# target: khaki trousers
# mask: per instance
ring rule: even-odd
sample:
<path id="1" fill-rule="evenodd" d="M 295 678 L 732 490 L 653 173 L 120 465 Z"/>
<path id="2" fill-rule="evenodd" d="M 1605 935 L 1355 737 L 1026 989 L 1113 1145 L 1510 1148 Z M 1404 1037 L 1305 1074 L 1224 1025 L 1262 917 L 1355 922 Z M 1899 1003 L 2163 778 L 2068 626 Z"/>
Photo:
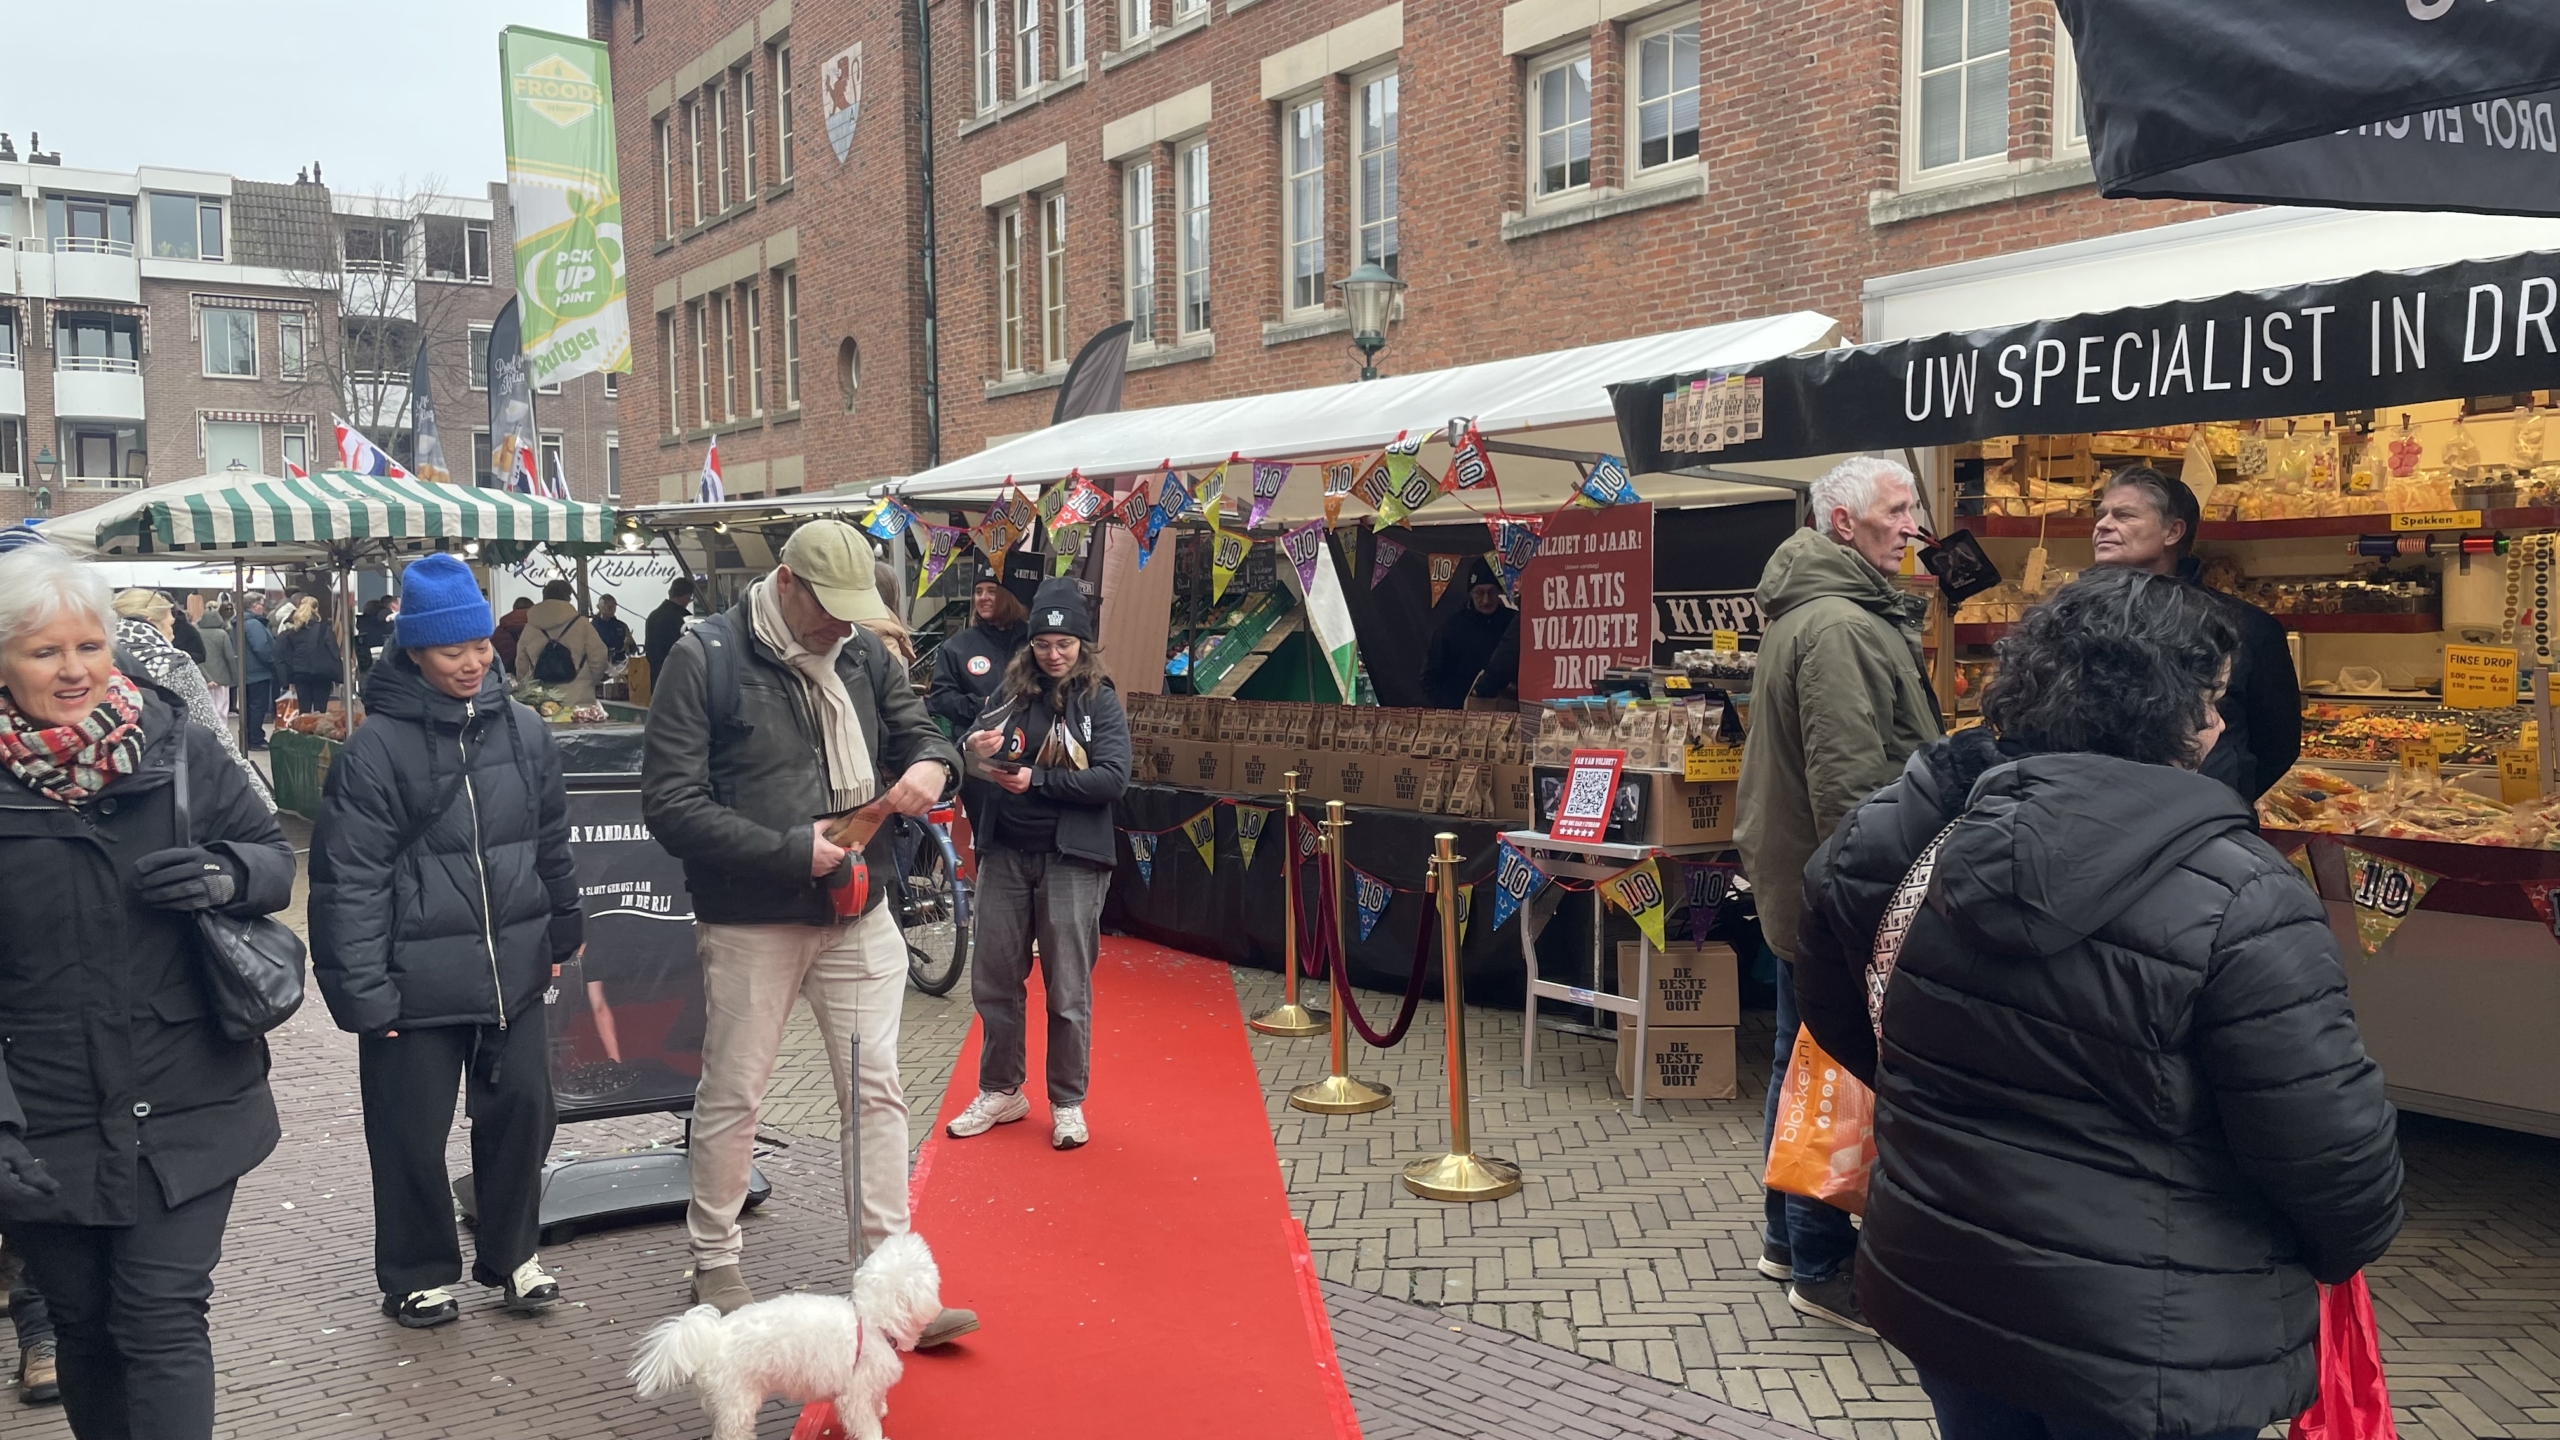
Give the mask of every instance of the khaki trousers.
<path id="1" fill-rule="evenodd" d="M 697 1270 L 739 1264 L 744 1246 L 738 1218 L 747 1192 L 759 1112 L 795 999 L 806 999 L 817 1020 L 832 1070 L 841 1125 L 849 1260 L 857 1258 L 854 1227 L 859 1226 L 863 1253 L 909 1228 L 907 1201 L 908 1110 L 899 1074 L 898 1039 L 909 955 L 889 905 L 882 903 L 860 918 L 837 926 L 697 924 L 697 951 L 703 966 L 707 1014 L 703 1058 L 690 1134 L 689 1238 Z M 860 1038 L 860 1074 L 847 1075 L 849 1040 Z M 862 1194 L 852 1193 L 858 1147 Z"/>

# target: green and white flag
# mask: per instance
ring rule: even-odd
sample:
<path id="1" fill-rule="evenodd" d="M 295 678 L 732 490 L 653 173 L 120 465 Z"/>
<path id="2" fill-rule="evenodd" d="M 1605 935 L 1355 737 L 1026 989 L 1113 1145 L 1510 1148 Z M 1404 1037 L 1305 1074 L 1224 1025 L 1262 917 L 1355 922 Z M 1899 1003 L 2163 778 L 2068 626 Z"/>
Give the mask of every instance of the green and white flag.
<path id="1" fill-rule="evenodd" d="M 1278 567 L 1283 577 L 1299 592 L 1313 637 L 1324 654 L 1342 703 L 1353 703 L 1358 665 L 1357 643 L 1353 623 L 1324 531 L 1320 527 L 1310 532 L 1315 551 L 1311 563 L 1303 568 L 1292 564 Z"/>
<path id="2" fill-rule="evenodd" d="M 500 37 L 507 165 L 524 354 L 536 384 L 549 385 L 592 371 L 629 372 L 631 365 L 626 279 L 607 52 L 599 42 L 511 26 Z"/>

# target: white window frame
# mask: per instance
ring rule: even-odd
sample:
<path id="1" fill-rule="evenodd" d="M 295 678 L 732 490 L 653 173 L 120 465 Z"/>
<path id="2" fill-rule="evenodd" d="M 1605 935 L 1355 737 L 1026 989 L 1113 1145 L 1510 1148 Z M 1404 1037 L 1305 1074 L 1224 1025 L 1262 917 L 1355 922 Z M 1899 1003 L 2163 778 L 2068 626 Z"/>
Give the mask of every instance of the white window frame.
<path id="1" fill-rule="evenodd" d="M 2011 116 L 2007 106 L 2007 84 L 2002 85 L 2002 145 L 1992 154 L 1926 167 L 1922 165 L 1922 57 L 1926 0 L 1905 0 L 1902 46 L 1903 119 L 1900 167 L 1905 188 L 1923 188 L 2014 171 L 2008 155 Z M 1952 68 L 1960 72 L 1970 65 L 1991 57 L 1987 55 L 1959 60 Z M 2013 61 L 2005 35 L 1999 53 Z M 1971 0 L 1948 0 L 1969 12 Z M 1965 128 L 1960 112 L 1958 129 L 1960 138 Z M 2009 0 L 2012 11 L 2024 0 Z"/>
<path id="2" fill-rule="evenodd" d="M 465 278 L 474 283 L 487 284 L 492 282 L 494 275 L 494 238 L 491 225 L 483 222 L 467 222 L 464 231 Z M 481 268 L 475 272 L 472 268 L 471 241 L 476 234 L 480 240 Z"/>
<path id="3" fill-rule="evenodd" d="M 1024 297 L 1023 210 L 1019 203 L 1001 208 L 996 217 L 999 340 L 998 353 L 1000 374 L 1011 376 L 1026 372 Z"/>
<path id="4" fill-rule="evenodd" d="M 1174 22 L 1179 22 L 1206 11 L 1210 0 L 1171 0 L 1171 12 L 1170 19 Z"/>
<path id="5" fill-rule="evenodd" d="M 1209 171 L 1210 153 L 1206 137 L 1194 137 L 1175 146 L 1175 211 L 1177 260 L 1176 295 L 1176 331 L 1181 338 L 1190 339 L 1211 334 L 1214 316 L 1210 269 L 1212 188 Z"/>
<path id="6" fill-rule="evenodd" d="M 741 141 L 742 199 L 755 199 L 761 192 L 756 109 L 756 65 L 751 57 L 733 70 L 733 83 L 738 99 Z"/>
<path id="7" fill-rule="evenodd" d="M 221 199 L 214 197 L 199 197 L 196 208 L 198 229 L 197 240 L 198 259 L 206 262 L 225 263 L 228 255 L 227 208 Z M 208 211 L 213 216 L 215 245 L 209 249 L 203 243 L 203 221 Z"/>
<path id="8" fill-rule="evenodd" d="M 1153 10 L 1154 0 L 1123 0 L 1120 7 L 1122 14 L 1122 37 L 1124 46 L 1144 39 L 1155 31 Z"/>
<path id="9" fill-rule="evenodd" d="M 660 191 L 662 223 L 662 239 L 671 240 L 678 229 L 675 186 L 676 163 L 674 147 L 678 117 L 671 112 L 657 117 L 654 123 L 659 149 Z"/>
<path id="10" fill-rule="evenodd" d="M 707 177 L 704 172 L 702 104 L 698 98 L 686 102 L 684 106 L 690 155 L 691 224 L 699 226 L 705 218 L 704 196 Z"/>
<path id="11" fill-rule="evenodd" d="M 2089 142 L 2085 128 L 2075 43 L 2066 28 L 2056 25 L 2053 97 L 2052 150 L 2057 157 L 2070 157 L 2088 154 Z"/>
<path id="12" fill-rule="evenodd" d="M 1320 93 L 1284 101 L 1280 131 L 1281 221 L 1281 305 L 1284 316 L 1299 317 L 1318 315 L 1332 306 L 1324 217 L 1326 177 L 1325 100 Z M 1301 115 L 1313 114 L 1313 168 L 1293 168 Z M 1299 302 L 1299 260 L 1311 247 L 1315 262 L 1308 300 Z M 1301 213 L 1312 208 L 1312 217 Z"/>
<path id="13" fill-rule="evenodd" d="M 1630 28 L 1624 48 L 1627 133 L 1624 143 L 1624 172 L 1630 185 L 1656 183 L 1693 174 L 1703 162 L 1703 78 L 1702 23 L 1695 9 L 1683 8 L 1652 22 Z M 1687 157 L 1674 156 L 1651 166 L 1642 163 L 1644 113 L 1650 104 L 1659 104 L 1668 112 L 1667 121 L 1675 124 L 1682 92 L 1673 76 L 1674 88 L 1658 102 L 1643 99 L 1644 47 L 1660 39 L 1676 57 L 1675 31 L 1691 30 L 1698 64 L 1688 91 L 1697 128 L 1698 151 Z M 1667 135 L 1675 138 L 1679 132 L 1672 128 Z"/>
<path id="14" fill-rule="evenodd" d="M 486 359 L 490 339 L 494 328 L 492 324 L 468 324 L 466 328 L 466 377 L 467 389 L 472 392 L 484 392 L 488 389 L 489 375 Z"/>
<path id="15" fill-rule="evenodd" d="M 299 465 L 308 470 L 310 437 L 308 431 L 300 427 L 286 427 L 280 433 L 280 455 L 287 464 Z"/>
<path id="16" fill-rule="evenodd" d="M 730 292 L 724 289 L 709 295 L 711 319 L 718 333 L 721 415 L 724 424 L 739 419 L 734 308 Z"/>
<path id="17" fill-rule="evenodd" d="M 1395 249 L 1382 252 L 1393 258 L 1400 257 L 1399 202 L 1391 201 L 1386 214 L 1368 214 L 1367 169 L 1372 157 L 1382 157 L 1390 195 L 1400 194 L 1400 73 L 1393 64 L 1353 77 L 1348 92 L 1353 113 L 1347 211 L 1350 227 L 1347 263 L 1355 269 L 1367 258 L 1366 243 L 1372 230 L 1397 237 Z M 1382 84 L 1393 90 L 1396 115 L 1396 137 L 1377 150 L 1366 149 L 1369 130 L 1368 109 L 1373 88 Z M 1386 267 L 1400 274 L 1400 260 Z"/>
<path id="18" fill-rule="evenodd" d="M 750 280 L 738 287 L 743 293 L 746 336 L 749 414 L 760 419 L 765 413 L 765 380 L 760 286 Z"/>
<path id="19" fill-rule="evenodd" d="M 687 304 L 693 331 L 696 365 L 695 410 L 697 428 L 708 429 L 714 424 L 711 412 L 711 379 L 708 320 L 708 305 L 704 299 L 697 299 Z"/>
<path id="20" fill-rule="evenodd" d="M 607 370 L 603 372 L 603 393 L 608 400 L 618 399 L 620 392 L 621 372 Z"/>
<path id="21" fill-rule="evenodd" d="M 1526 194 L 1531 208 L 1574 202 L 1593 193 L 1597 178 L 1590 138 L 1594 118 L 1589 101 L 1593 66 L 1591 50 L 1585 45 L 1556 51 L 1539 58 L 1528 67 L 1523 111 L 1526 124 Z M 1585 114 L 1579 123 L 1586 140 L 1585 177 L 1580 184 L 1571 183 L 1571 132 L 1576 124 L 1568 113 L 1559 124 L 1549 126 L 1542 102 L 1543 79 L 1549 74 L 1580 65 L 1585 93 Z M 1555 133 L 1566 134 L 1566 171 L 1568 183 L 1554 190 L 1542 190 L 1542 147 L 1545 136 Z"/>
<path id="22" fill-rule="evenodd" d="M 201 372 L 206 378 L 224 380 L 256 380 L 260 374 L 259 337 L 256 311 L 207 304 L 199 309 L 199 356 Z M 228 317 L 236 316 L 245 317 L 249 344 L 247 371 L 214 371 L 209 351 L 216 316 L 221 316 L 226 329 L 233 323 Z"/>
<path id="23" fill-rule="evenodd" d="M 1013 92 L 1017 99 L 1037 93 L 1042 84 L 1042 45 L 1043 35 L 1042 12 L 1047 0 L 1012 0 L 1012 36 L 1014 65 Z"/>
<path id="24" fill-rule="evenodd" d="M 673 436 L 682 433 L 681 400 L 682 394 L 680 357 L 681 335 L 681 315 L 678 309 L 670 309 L 660 314 L 660 340 L 665 367 L 666 435 Z"/>
<path id="25" fill-rule="evenodd" d="M 304 314 L 279 314 L 279 377 L 286 380 L 302 379 L 306 373 L 308 364 L 309 319 Z M 287 335 L 293 336 L 291 343 L 287 343 Z"/>
<path id="26" fill-rule="evenodd" d="M 1155 163 L 1150 159 L 1132 159 L 1122 167 L 1122 250 L 1125 316 L 1132 324 L 1132 346 L 1152 346 L 1158 339 L 1154 315 L 1158 291 L 1156 248 Z"/>
<path id="27" fill-rule="evenodd" d="M 1087 65 L 1086 43 L 1087 0 L 1058 0 L 1058 69 L 1061 77 L 1083 71 Z"/>
<path id="28" fill-rule="evenodd" d="M 781 182 L 791 182 L 796 171 L 797 139 L 795 116 L 795 79 L 791 44 L 787 40 L 774 47 L 777 78 L 775 102 L 778 177 Z"/>
<path id="29" fill-rule="evenodd" d="M 785 398 L 788 411 L 795 414 L 801 409 L 801 357 L 798 276 L 795 268 L 781 272 L 782 314 L 783 327 Z"/>
<path id="30" fill-rule="evenodd" d="M 605 498 L 607 502 L 618 502 L 621 498 L 620 451 L 618 431 L 606 431 L 604 438 L 605 464 Z"/>
<path id="31" fill-rule="evenodd" d="M 715 81 L 706 87 L 712 112 L 712 135 L 715 154 L 714 159 L 716 213 L 726 213 L 735 202 L 731 164 L 730 137 L 730 115 L 727 85 L 719 81 Z"/>
<path id="32" fill-rule="evenodd" d="M 995 109 L 1000 102 L 1000 58 L 1003 39 L 1001 28 L 1001 0 L 973 0 L 973 97 L 977 113 L 983 114 Z"/>
<path id="33" fill-rule="evenodd" d="M 536 453 L 537 473 L 544 482 L 556 481 L 559 492 L 565 495 L 568 491 L 568 472 L 565 460 L 565 436 L 562 431 L 538 431 Z"/>
<path id="34" fill-rule="evenodd" d="M 1041 336 L 1043 369 L 1061 369 L 1072 360 L 1071 339 L 1068 329 L 1068 292 L 1066 242 L 1066 198 L 1063 187 L 1050 190 L 1038 196 L 1041 222 Z"/>

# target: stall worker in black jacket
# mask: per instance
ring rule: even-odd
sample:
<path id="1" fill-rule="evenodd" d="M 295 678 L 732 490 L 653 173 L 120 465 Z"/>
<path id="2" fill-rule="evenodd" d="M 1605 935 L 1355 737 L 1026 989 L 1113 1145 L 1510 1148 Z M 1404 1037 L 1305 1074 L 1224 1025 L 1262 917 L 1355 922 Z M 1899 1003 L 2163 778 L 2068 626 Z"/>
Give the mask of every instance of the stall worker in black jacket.
<path id="1" fill-rule="evenodd" d="M 1516 620 L 1513 610 L 1505 604 L 1503 587 L 1489 564 L 1478 558 L 1467 571 L 1467 604 L 1444 621 L 1431 640 L 1421 678 L 1428 706 L 1439 709 L 1462 709 L 1470 693 L 1485 693 L 1477 685 Z M 1511 662 L 1514 672 L 1517 664 L 1516 649 Z"/>
<path id="2" fill-rule="evenodd" d="M 1845 820 L 1809 863 L 1795 977 L 1801 1017 L 1825 1051 L 1875 1089 L 1876 1153 L 1855 1275 L 1857 1302 L 1877 1332 L 1915 1362 L 1946 1440 L 2017 1436 L 2246 1437 L 2301 1413 L 2316 1395 L 2320 1294 L 2384 1254 L 2402 1221 L 2402 1169 L 2383 1076 L 2362 1045 L 2327 912 L 2309 884 L 2253 830 L 2250 805 L 2197 770 L 2218 737 L 2218 699 L 2236 636 L 2220 605 L 2195 587 L 2137 569 L 2094 569 L 2031 611 L 2001 646 L 1979 726 L 1929 746 Z M 1885 980 L 1871 1011 L 1870 966 Z"/>
<path id="3" fill-rule="evenodd" d="M 653 688 L 663 674 L 668 655 L 685 632 L 687 619 L 696 596 L 696 584 L 690 577 L 680 576 L 670 584 L 667 598 L 649 613 L 644 622 L 643 649 L 649 668 Z"/>
<path id="4" fill-rule="evenodd" d="M 951 736 L 959 736 L 974 725 L 987 700 L 1002 688 L 1009 662 L 1026 641 L 1026 609 L 1031 590 L 1039 584 L 1036 560 L 1026 556 L 1017 562 L 1024 572 L 1000 577 L 996 571 L 982 572 L 972 590 L 973 623 L 944 641 L 935 652 L 927 702 L 930 712 Z"/>
<path id="5" fill-rule="evenodd" d="M 1086 601 L 1074 579 L 1043 581 L 1030 609 L 1030 640 L 1006 668 L 1003 689 L 965 739 L 969 759 L 991 788 L 978 838 L 977 935 L 971 994 L 984 1029 L 978 1097 L 947 1128 L 962 1139 L 1025 1117 L 1025 993 L 1036 941 L 1048 1009 L 1046 1086 L 1055 1149 L 1077 1149 L 1090 1139 L 1083 1109 L 1090 1078 L 1091 976 L 1097 958 L 1102 906 L 1118 856 L 1112 808 L 1128 785 L 1133 757 L 1125 711 L 1103 669 Z"/>
<path id="6" fill-rule="evenodd" d="M 2188 486 L 2145 465 L 2115 471 L 2102 490 L 2092 537 L 2098 565 L 2125 566 L 2176 577 L 2204 591 L 2237 633 L 2230 683 L 2219 707 L 2223 730 L 2202 772 L 2230 786 L 2253 805 L 2297 760 L 2301 744 L 2300 694 L 2286 632 L 2277 618 L 2239 599 L 2200 587 L 2200 567 L 2191 554 L 2200 522 L 2200 506 Z"/>
<path id="7" fill-rule="evenodd" d="M 0 875 L 0 1180 L 0 1224 L 52 1311 L 65 1413 L 78 1440 L 210 1440 L 217 1396 L 207 1308 L 237 1179 L 268 1157 L 280 1136 L 264 1040 L 227 1040 L 208 1003 L 197 911 L 263 916 L 289 904 L 293 854 L 270 812 L 214 734 L 192 723 L 174 695 L 119 672 L 112 658 L 110 594 L 102 574 L 40 544 L 0 555 Z M 189 830 L 180 834 L 174 772 L 183 752 Z"/>
<path id="8" fill-rule="evenodd" d="M 393 642 L 362 687 L 368 718 L 330 767 L 312 849 L 309 915 L 316 974 L 338 1026 L 357 1035 L 364 1125 L 374 1191 L 376 1275 L 384 1314 L 413 1329 L 455 1320 L 461 1261 L 444 1161 L 458 1083 L 465 1089 L 477 1203 L 475 1280 L 502 1291 L 507 1309 L 532 1314 L 559 1299 L 559 1287 L 538 1260 L 540 1177 L 555 1127 L 543 999 L 558 966 L 580 950 L 582 929 L 561 756 L 548 729 L 532 710 L 510 699 L 491 644 L 493 617 L 467 568 L 451 555 L 429 555 L 407 568 Z"/>

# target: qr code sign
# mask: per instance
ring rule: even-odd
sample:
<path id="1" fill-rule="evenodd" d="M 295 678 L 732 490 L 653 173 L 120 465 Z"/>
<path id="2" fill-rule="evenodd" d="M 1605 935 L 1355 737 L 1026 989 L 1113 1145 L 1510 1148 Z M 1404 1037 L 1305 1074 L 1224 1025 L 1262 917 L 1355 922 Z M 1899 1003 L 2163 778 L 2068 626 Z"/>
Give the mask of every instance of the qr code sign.
<path id="1" fill-rule="evenodd" d="M 1609 769 L 1584 769 L 1573 770 L 1570 779 L 1570 786 L 1562 808 L 1564 814 L 1576 817 L 1604 817 L 1608 814 L 1615 777 Z"/>

